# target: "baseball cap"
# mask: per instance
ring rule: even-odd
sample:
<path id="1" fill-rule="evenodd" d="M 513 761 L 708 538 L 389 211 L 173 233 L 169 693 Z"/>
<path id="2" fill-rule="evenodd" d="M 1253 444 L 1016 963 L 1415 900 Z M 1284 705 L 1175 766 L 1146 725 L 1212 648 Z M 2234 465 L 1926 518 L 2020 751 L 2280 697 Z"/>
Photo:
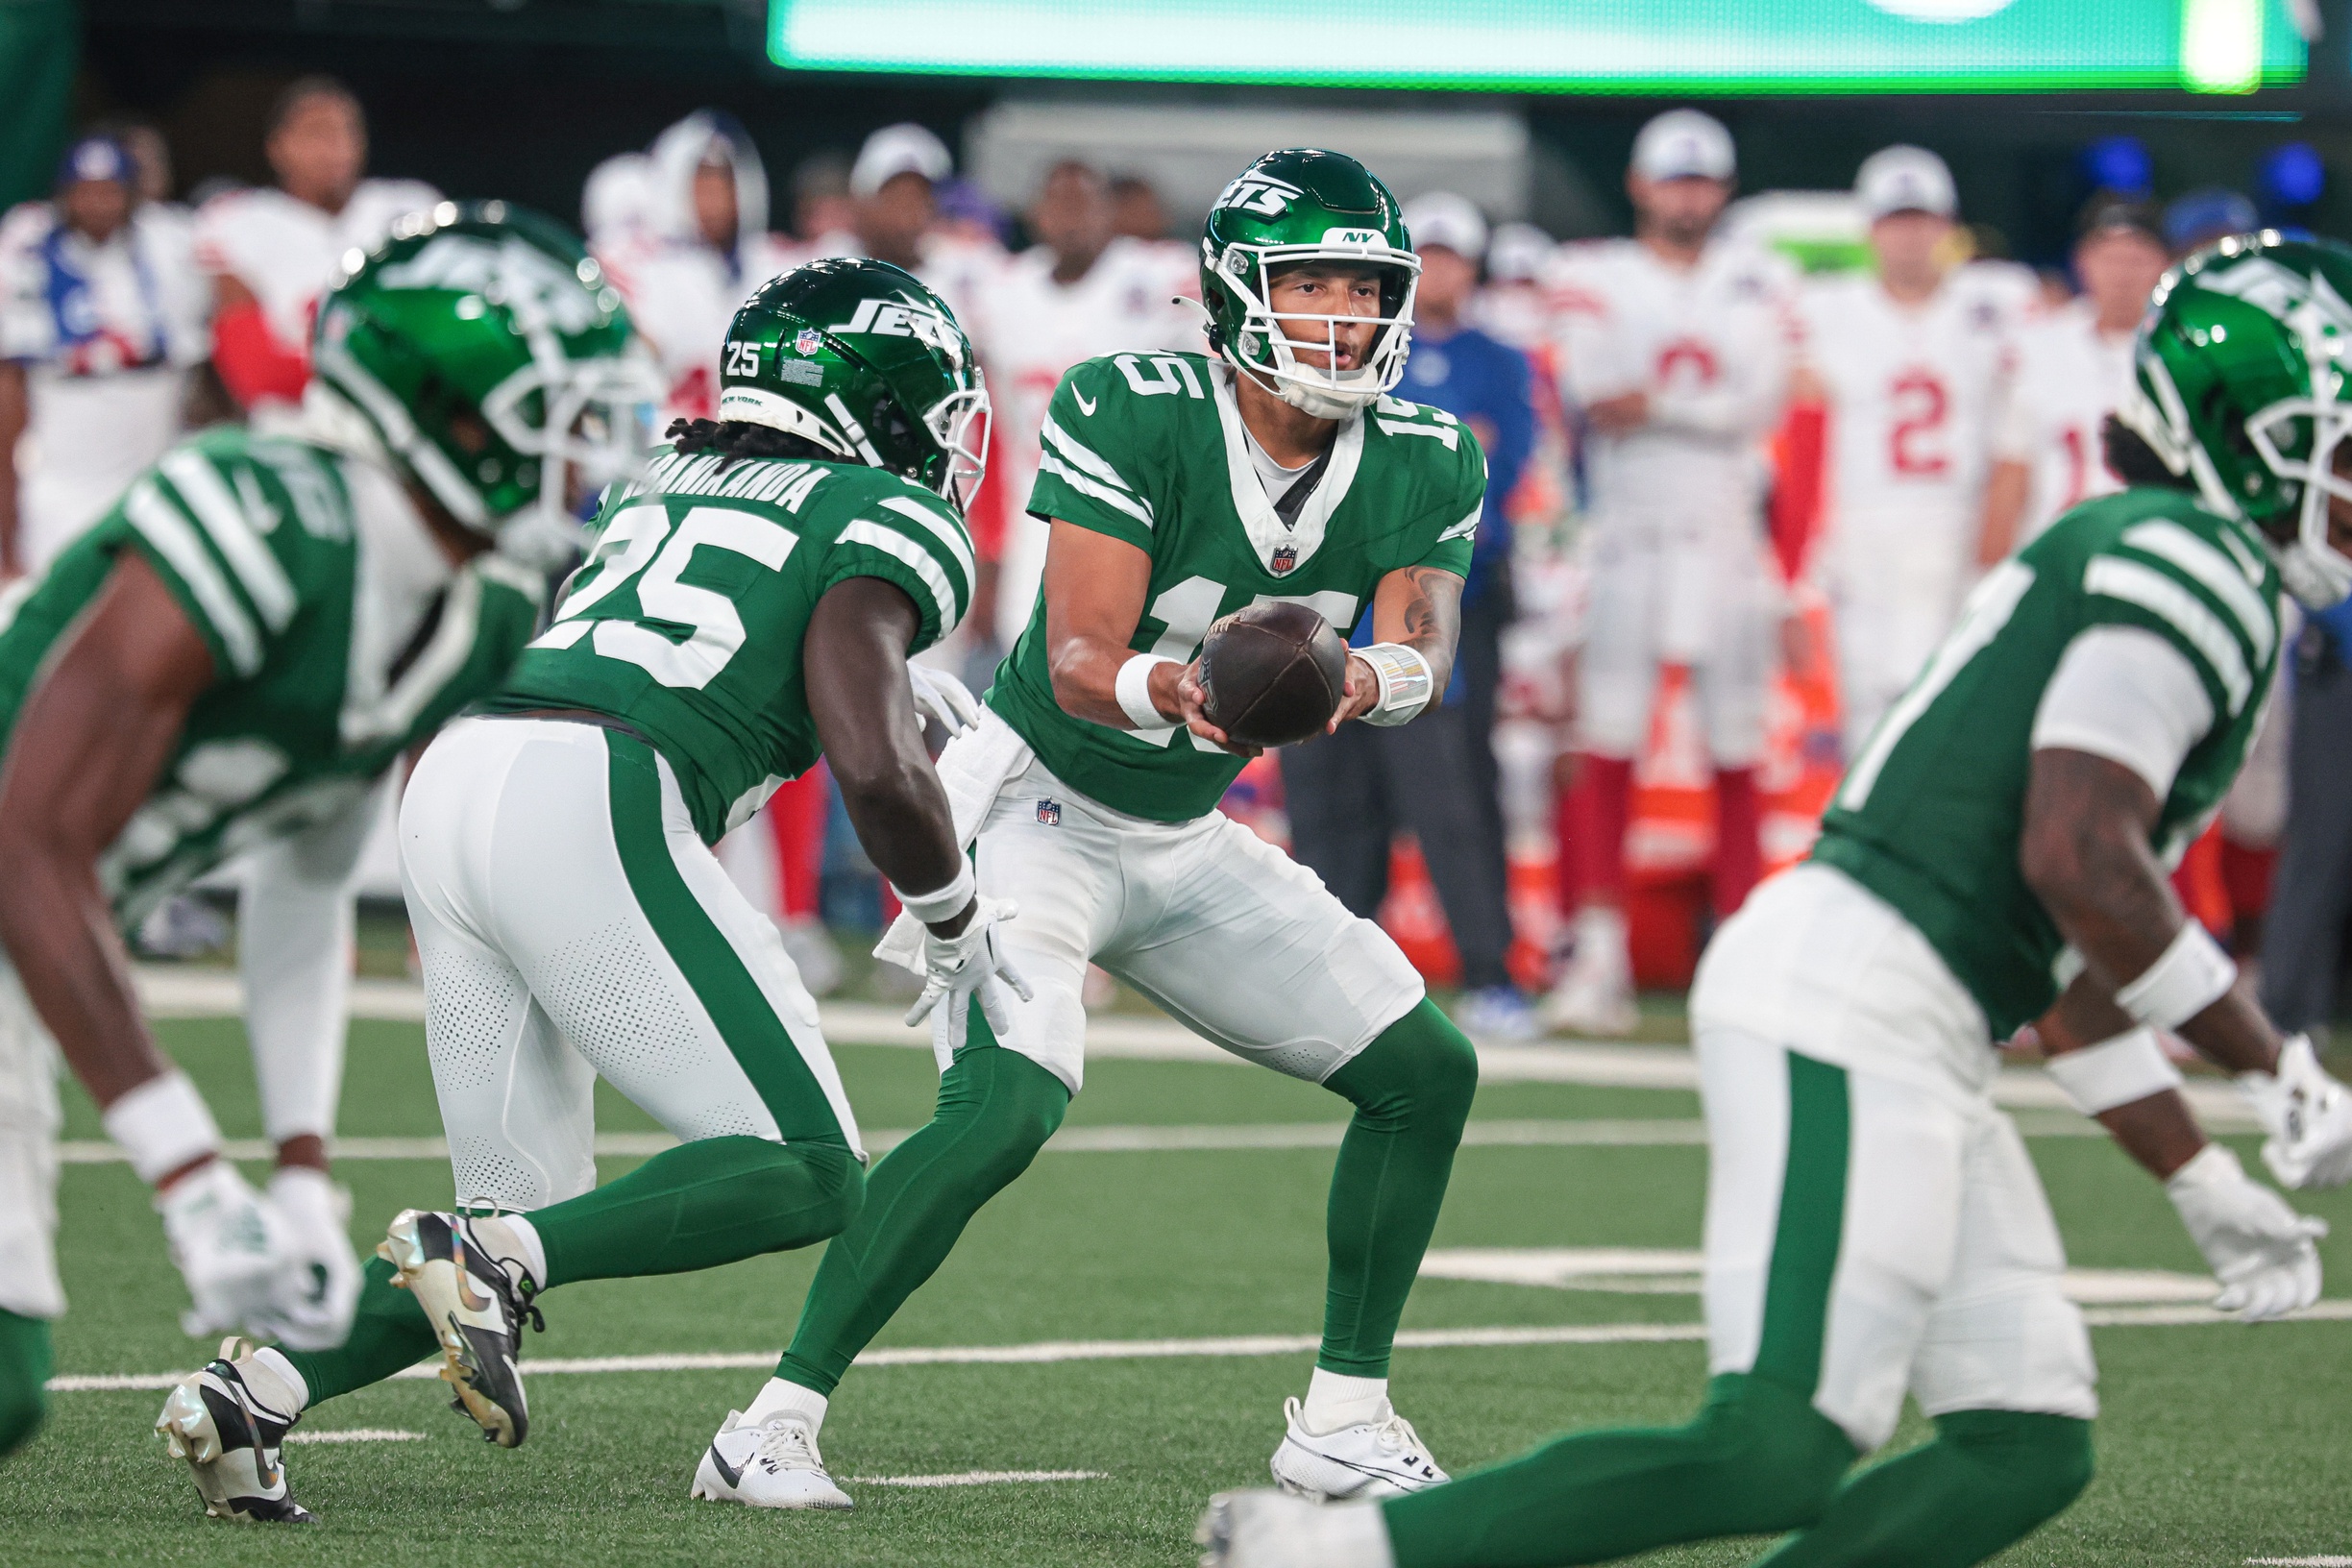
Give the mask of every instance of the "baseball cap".
<path id="1" fill-rule="evenodd" d="M 110 181 L 135 187 L 135 165 L 128 150 L 121 141 L 110 135 L 93 135 L 80 138 L 68 148 L 59 165 L 56 184 L 61 187 L 80 182 Z"/>
<path id="2" fill-rule="evenodd" d="M 850 195 L 863 198 L 877 193 L 888 182 L 900 174 L 917 173 L 935 184 L 953 171 L 953 159 L 944 144 L 928 129 L 908 121 L 878 129 L 866 139 L 848 176 Z"/>
<path id="3" fill-rule="evenodd" d="M 1679 109 L 1659 114 L 1645 125 L 1634 141 L 1630 163 L 1632 173 L 1655 182 L 1695 176 L 1727 182 L 1737 173 L 1732 136 L 1719 121 L 1697 110 Z"/>
<path id="4" fill-rule="evenodd" d="M 2119 232 L 2134 233 L 2162 248 L 2169 248 L 2164 230 L 2164 214 L 2156 205 L 2112 191 L 2101 191 L 2086 203 L 2076 221 L 2076 239 L 2085 241 L 2102 233 Z"/>
<path id="5" fill-rule="evenodd" d="M 1957 194 L 1948 168 L 1936 154 L 1917 146 L 1899 144 L 1882 149 L 1866 159 L 1858 169 L 1852 192 L 1871 222 L 1903 211 L 1922 211 L 1951 219 L 1958 211 Z"/>
<path id="6" fill-rule="evenodd" d="M 1514 221 L 1498 226 L 1493 233 L 1488 251 L 1487 263 L 1490 276 L 1499 282 L 1525 282 L 1537 280 L 1556 247 L 1549 235 L 1531 224 Z"/>
<path id="7" fill-rule="evenodd" d="M 1450 249 L 1475 262 L 1484 254 L 1487 238 L 1487 225 L 1476 206 L 1459 195 L 1446 191 L 1429 192 L 1404 205 L 1402 215 L 1414 247 L 1423 249 L 1433 246 Z"/>

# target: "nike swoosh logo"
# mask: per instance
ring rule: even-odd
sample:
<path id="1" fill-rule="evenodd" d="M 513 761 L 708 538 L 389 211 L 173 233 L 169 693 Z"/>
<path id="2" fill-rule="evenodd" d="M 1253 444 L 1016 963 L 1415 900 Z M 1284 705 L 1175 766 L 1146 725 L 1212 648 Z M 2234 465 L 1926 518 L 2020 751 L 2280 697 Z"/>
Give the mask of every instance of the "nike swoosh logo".
<path id="1" fill-rule="evenodd" d="M 714 1443 L 710 1449 L 710 1457 L 715 1467 L 728 1486 L 732 1489 L 738 1486 L 742 1476 L 741 1468 L 729 1465 Z"/>
<path id="2" fill-rule="evenodd" d="M 1090 416 L 1095 411 L 1097 404 L 1090 401 L 1079 391 L 1073 385 L 1072 390 L 1073 397 L 1084 415 Z"/>

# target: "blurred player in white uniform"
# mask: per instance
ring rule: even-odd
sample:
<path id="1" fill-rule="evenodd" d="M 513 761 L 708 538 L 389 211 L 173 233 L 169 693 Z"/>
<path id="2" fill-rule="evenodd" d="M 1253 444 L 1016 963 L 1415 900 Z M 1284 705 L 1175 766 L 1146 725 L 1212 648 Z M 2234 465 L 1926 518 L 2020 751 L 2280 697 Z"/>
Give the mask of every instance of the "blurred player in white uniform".
<path id="1" fill-rule="evenodd" d="M 188 367 L 205 357 L 206 288 L 195 266 L 186 228 L 152 211 L 136 193 L 136 171 L 128 149 L 111 136 L 87 136 L 75 143 L 61 163 L 55 201 L 29 205 L 0 232 L 0 578 L 37 572 L 107 509 L 135 477 L 157 459 L 179 433 Z"/>
<path id="2" fill-rule="evenodd" d="M 1026 217 L 1039 243 L 1010 260 L 987 289 L 972 319 L 998 423 L 992 468 L 1001 495 L 1026 498 L 1035 480 L 1047 404 L 1065 374 L 1079 363 L 1109 353 L 1193 350 L 1201 340 L 1197 316 L 1172 303 L 1177 291 L 1158 247 L 1113 233 L 1113 205 L 1101 172 L 1074 159 L 1050 168 Z M 1008 507 L 993 577 L 993 634 L 998 648 L 1010 648 L 1031 616 L 1044 561 L 1047 525 L 1017 507 Z M 985 563 L 978 610 L 992 600 Z M 1182 291 L 1196 296 L 1197 281 Z"/>
<path id="3" fill-rule="evenodd" d="M 331 77 L 313 76 L 297 80 L 279 97 L 264 147 L 278 185 L 235 190 L 206 203 L 196 217 L 197 260 L 214 278 L 213 361 L 216 370 L 256 429 L 275 432 L 294 428 L 309 375 L 309 331 L 318 299 L 340 278 L 343 258 L 384 240 L 398 217 L 437 205 L 440 193 L 422 181 L 363 179 L 368 148 L 364 112 L 352 90 Z"/>
<path id="4" fill-rule="evenodd" d="M 735 312 L 758 286 L 799 261 L 796 246 L 768 231 L 768 184 L 758 152 L 740 123 L 721 111 L 698 110 L 664 131 L 645 157 L 642 190 L 630 192 L 630 164 L 605 175 L 597 190 L 600 234 L 592 234 L 598 257 L 622 290 L 639 329 L 654 347 L 669 390 L 656 424 L 657 431 L 674 420 L 715 418 L 720 350 Z M 637 203 L 643 211 L 632 221 L 629 208 Z"/>
<path id="5" fill-rule="evenodd" d="M 1863 162 L 1853 191 L 1867 219 L 1875 275 L 1838 275 L 1809 283 L 1802 292 L 1803 369 L 1818 383 L 1828 411 L 1826 527 L 1814 556 L 1832 607 L 1847 755 L 1856 755 L 1871 729 L 1942 641 L 1974 575 L 1992 429 L 2010 366 L 2015 329 L 2014 290 L 1984 268 L 1950 265 L 1958 197 L 1948 170 L 1936 154 L 1898 144 Z"/>
<path id="6" fill-rule="evenodd" d="M 2107 195 L 2095 198 L 2083 213 L 2071 260 L 2083 292 L 2074 302 L 2028 322 L 2019 335 L 2017 369 L 1996 437 L 1996 457 L 1987 482 L 1980 565 L 1989 566 L 2027 543 L 2076 502 L 2121 488 L 2101 456 L 2100 428 L 2132 386 L 2132 337 L 2169 258 L 2160 213 L 2154 207 Z"/>
<path id="7" fill-rule="evenodd" d="M 1573 955 L 1546 1008 L 1554 1025 L 1591 1035 L 1628 1033 L 1635 1020 L 1624 908 L 1626 837 L 1634 766 L 1649 733 L 1661 666 L 1692 670 L 1715 772 L 1718 824 L 1713 901 L 1721 914 L 1736 909 L 1760 872 L 1756 768 L 1763 754 L 1765 705 L 1782 587 L 1765 553 L 1761 443 L 1778 420 L 1788 390 L 1796 275 L 1782 257 L 1712 234 L 1732 187 L 1736 161 L 1729 133 L 1708 115 L 1679 109 L 1650 121 L 1635 142 L 1627 184 L 1637 214 L 1634 238 L 1562 247 L 1553 276 L 1564 399 L 1581 417 L 1590 504 L 1591 617 L 1580 662 L 1576 859 L 1579 894 Z"/>

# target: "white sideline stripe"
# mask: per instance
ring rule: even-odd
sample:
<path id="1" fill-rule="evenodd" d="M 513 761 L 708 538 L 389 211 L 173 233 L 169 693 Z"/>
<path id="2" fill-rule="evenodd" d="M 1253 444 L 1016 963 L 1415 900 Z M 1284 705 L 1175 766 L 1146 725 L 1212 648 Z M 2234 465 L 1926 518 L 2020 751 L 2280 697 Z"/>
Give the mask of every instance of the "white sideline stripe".
<path id="1" fill-rule="evenodd" d="M 297 1430 L 286 1434 L 283 1440 L 288 1443 L 350 1443 L 426 1440 L 426 1433 L 398 1429 L 362 1428 L 320 1431 Z"/>
<path id="2" fill-rule="evenodd" d="M 968 1347 L 894 1347 L 862 1352 L 853 1363 L 862 1367 L 998 1364 L 1045 1364 L 1081 1361 L 1199 1358 L 1225 1359 L 1304 1354 L 1319 1348 L 1319 1335 L 1116 1340 L 1078 1340 Z M 1394 1341 L 1397 1349 L 1498 1348 L 1702 1341 L 1705 1332 L 1702 1323 L 1611 1323 L 1604 1324 L 1442 1329 L 1400 1332 Z M 594 1358 L 538 1358 L 524 1360 L 521 1370 L 531 1376 L 763 1369 L 774 1366 L 779 1351 Z M 2198 1326 L 2237 1323 L 2235 1318 L 2199 1306 L 2088 1309 L 2082 1317 L 2092 1327 Z M 178 1373 L 61 1376 L 48 1381 L 48 1392 L 169 1390 L 189 1374 Z M 2352 1321 L 2352 1300 L 2323 1300 L 2283 1321 Z M 396 1380 L 437 1380 L 441 1363 L 432 1360 L 394 1374 Z"/>
<path id="3" fill-rule="evenodd" d="M 2264 1568 L 2352 1568 L 2352 1556 L 2311 1556 L 2288 1557 L 2249 1557 L 2243 1560 L 2248 1565 L 2260 1565 Z"/>
<path id="4" fill-rule="evenodd" d="M 959 1473 L 889 1477 L 841 1477 L 844 1483 L 909 1487 L 948 1487 L 1020 1482 L 1045 1482 L 1108 1479 L 1108 1473 L 1081 1470 L 1046 1470 L 1042 1471 L 971 1471 Z"/>
<path id="5" fill-rule="evenodd" d="M 1598 1087 L 1695 1090 L 1700 1086 L 1695 1057 L 1687 1046 L 1549 1042 L 1478 1045 L 1482 1083 L 1556 1083 Z M 1164 1017 L 1099 1017 L 1089 1019 L 1086 1047 L 1089 1058 L 1247 1066 L 1241 1061 Z M 234 1017 L 242 1010 L 242 990 L 235 971 L 146 964 L 135 971 L 142 1008 L 152 1017 Z M 932 1048 L 928 1026 L 906 1027 L 900 1011 L 867 1003 L 821 1003 L 821 1031 L 832 1044 Z M 2039 1067 L 2006 1067 L 1995 1076 L 1994 1098 L 2004 1109 L 2055 1113 L 2027 1126 L 2028 1133 L 2099 1135 L 2097 1125 L 2074 1114 L 2055 1083 Z M 351 1011 L 354 1017 L 417 1022 L 424 1018 L 423 988 L 413 981 L 360 979 L 352 984 Z M 2256 1129 L 2251 1111 L 2233 1086 L 2219 1079 L 2191 1078 L 2182 1089 L 2201 1122 L 2227 1133 Z"/>

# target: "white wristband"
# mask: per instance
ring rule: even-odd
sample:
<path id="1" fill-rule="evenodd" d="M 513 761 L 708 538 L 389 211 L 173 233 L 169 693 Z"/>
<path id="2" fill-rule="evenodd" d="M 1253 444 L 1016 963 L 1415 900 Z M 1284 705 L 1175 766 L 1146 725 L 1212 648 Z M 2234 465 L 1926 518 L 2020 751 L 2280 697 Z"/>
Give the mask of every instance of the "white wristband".
<path id="1" fill-rule="evenodd" d="M 1159 665 L 1182 662 L 1161 655 L 1144 653 L 1134 655 L 1120 667 L 1115 680 L 1115 693 L 1121 709 L 1138 730 L 1159 731 L 1175 727 L 1175 723 L 1160 713 L 1151 698 L 1149 684 L 1153 669 Z"/>
<path id="2" fill-rule="evenodd" d="M 2158 1029 L 2174 1030 L 2227 992 L 2238 975 L 2235 964 L 2200 923 L 2193 919 L 2189 920 L 2164 953 L 2140 975 L 2118 989 L 2115 1000 L 2135 1021 Z"/>
<path id="3" fill-rule="evenodd" d="M 946 920 L 963 912 L 973 898 L 977 885 L 969 860 L 964 860 L 956 876 L 949 884 L 927 894 L 910 894 L 893 886 L 902 907 L 920 923 L 931 924 Z"/>
<path id="4" fill-rule="evenodd" d="M 101 1119 L 110 1138 L 124 1151 L 137 1176 L 149 1184 L 217 1150 L 220 1132 L 208 1107 L 185 1074 L 174 1068 L 136 1087 L 107 1107 Z"/>
<path id="5" fill-rule="evenodd" d="M 2051 1057 L 2045 1066 L 2074 1108 L 2088 1117 L 2179 1086 L 2183 1076 L 2165 1055 L 2153 1029 L 2143 1026 L 2090 1046 Z"/>
<path id="6" fill-rule="evenodd" d="M 1435 697 L 1433 673 L 1422 653 L 1408 645 L 1384 643 L 1354 650 L 1371 666 L 1379 681 L 1380 697 L 1374 707 L 1360 716 L 1364 723 L 1383 727 L 1400 725 L 1419 715 Z"/>

